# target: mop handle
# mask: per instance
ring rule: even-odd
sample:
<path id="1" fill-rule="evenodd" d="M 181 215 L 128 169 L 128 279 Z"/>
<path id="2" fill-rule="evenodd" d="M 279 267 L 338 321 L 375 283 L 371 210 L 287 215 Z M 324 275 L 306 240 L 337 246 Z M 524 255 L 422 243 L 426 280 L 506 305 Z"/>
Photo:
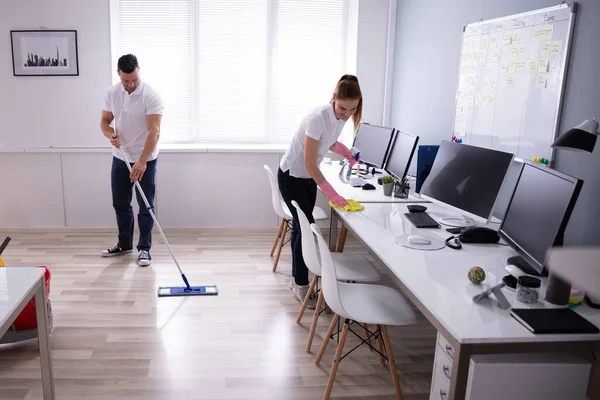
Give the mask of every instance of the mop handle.
<path id="1" fill-rule="evenodd" d="M 0 246 L 0 255 L 1 255 L 8 244 L 11 240 L 11 238 L 10 236 L 6 236 L 6 237 Z"/>
<path id="2" fill-rule="evenodd" d="M 178 263 L 174 254 L 161 228 L 153 211 L 150 206 L 148 201 L 138 181 L 139 180 L 135 180 L 135 185 L 142 198 L 163 239 L 179 271 L 188 287 L 190 287 L 188 282 Z M 120 149 L 123 156 L 126 164 L 131 174 L 132 169 L 130 165 L 129 161 L 121 145 Z"/>

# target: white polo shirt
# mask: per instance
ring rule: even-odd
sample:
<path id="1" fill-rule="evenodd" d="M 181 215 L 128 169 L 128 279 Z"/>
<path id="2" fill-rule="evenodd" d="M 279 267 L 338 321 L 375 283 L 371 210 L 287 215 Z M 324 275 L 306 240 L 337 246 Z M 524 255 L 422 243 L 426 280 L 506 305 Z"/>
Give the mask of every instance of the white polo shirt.
<path id="1" fill-rule="evenodd" d="M 292 140 L 291 144 L 282 158 L 280 165 L 281 170 L 285 172 L 289 170 L 291 176 L 299 178 L 312 178 L 305 167 L 304 158 L 304 149 L 306 136 L 319 141 L 317 165 L 321 165 L 320 164 L 332 145 L 336 142 L 346 121 L 336 119 L 333 108 L 333 104 L 327 104 L 329 105 L 317 107 L 304 117 Z"/>
<path id="2" fill-rule="evenodd" d="M 141 156 L 148 133 L 146 118 L 147 115 L 163 114 L 164 108 L 163 102 L 158 92 L 148 84 L 141 81 L 136 88 L 130 95 L 125 89 L 120 82 L 110 87 L 107 91 L 104 104 L 103 109 L 110 112 L 114 115 L 113 127 L 121 139 L 122 147 L 131 163 L 136 162 Z M 113 148 L 113 155 L 119 159 L 124 160 L 119 149 Z M 156 159 L 158 155 L 158 146 L 156 146 L 148 161 Z"/>

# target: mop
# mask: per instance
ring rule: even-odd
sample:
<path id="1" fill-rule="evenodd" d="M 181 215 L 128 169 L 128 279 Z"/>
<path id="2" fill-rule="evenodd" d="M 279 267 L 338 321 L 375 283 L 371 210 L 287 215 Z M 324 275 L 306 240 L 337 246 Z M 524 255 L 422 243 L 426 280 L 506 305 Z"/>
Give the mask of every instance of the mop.
<path id="1" fill-rule="evenodd" d="M 179 296 L 211 295 L 218 295 L 218 289 L 216 285 L 198 286 L 190 286 L 188 280 L 182 270 L 169 244 L 145 195 L 140 184 L 136 179 L 135 185 L 143 200 L 147 208 L 170 253 L 185 284 L 185 287 L 158 287 L 158 297 Z M 122 146 L 120 146 L 121 153 L 130 172 L 132 171 L 131 166 Z"/>

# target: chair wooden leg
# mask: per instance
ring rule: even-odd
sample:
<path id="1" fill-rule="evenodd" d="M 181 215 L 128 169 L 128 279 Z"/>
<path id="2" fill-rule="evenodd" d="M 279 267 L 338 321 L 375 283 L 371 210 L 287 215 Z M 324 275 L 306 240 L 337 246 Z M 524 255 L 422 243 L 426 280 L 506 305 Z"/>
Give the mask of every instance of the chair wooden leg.
<path id="1" fill-rule="evenodd" d="M 361 325 L 363 329 L 363 333 L 365 338 L 368 345 L 368 349 L 372 352 L 373 350 L 371 342 L 369 335 L 368 329 L 367 328 L 367 324 L 363 323 L 361 323 Z"/>
<path id="2" fill-rule="evenodd" d="M 378 347 L 378 351 L 381 353 L 379 356 L 380 359 L 380 363 L 383 367 L 385 364 L 385 359 L 383 355 L 381 355 L 384 353 L 382 336 L 382 332 L 380 331 L 377 336 Z M 381 329 L 381 325 L 375 325 L 375 327 L 376 331 Z"/>
<path id="3" fill-rule="evenodd" d="M 275 241 L 274 241 L 270 254 L 271 258 L 272 257 L 274 253 L 278 243 L 281 238 L 282 232 L 284 228 L 285 223 L 285 219 L 283 218 L 282 218 Z"/>
<path id="4" fill-rule="evenodd" d="M 312 343 L 316 329 L 319 316 L 324 298 L 322 289 L 319 294 L 316 306 L 314 313 L 310 331 L 309 336 L 306 347 L 306 353 L 310 353 Z"/>
<path id="5" fill-rule="evenodd" d="M 319 351 L 315 360 L 315 364 L 318 366 L 323 356 L 328 344 L 329 340 L 330 340 L 334 330 L 336 328 L 339 317 L 339 315 L 335 314 L 325 336 Z"/>
<path id="6" fill-rule="evenodd" d="M 275 258 L 272 271 L 275 272 L 277 267 L 280 256 L 282 249 L 283 246 L 285 242 L 285 238 L 289 228 L 286 222 L 285 225 L 282 236 L 281 240 L 279 243 L 276 258 Z"/>
<path id="7" fill-rule="evenodd" d="M 300 323 L 302 317 L 310 299 L 310 296 L 313 292 L 316 285 L 318 279 L 318 275 L 314 275 L 312 280 L 310 284 L 306 295 L 303 301 L 300 309 L 297 316 L 296 323 Z"/>
<path id="8" fill-rule="evenodd" d="M 397 397 L 398 400 L 402 399 L 401 389 L 397 374 L 396 366 L 393 355 L 391 344 L 388 333 L 386 325 L 381 325 L 382 334 L 386 350 L 390 371 L 395 388 Z"/>
<path id="9" fill-rule="evenodd" d="M 342 226 L 340 230 L 340 234 L 337 245 L 336 252 L 343 252 L 348 231 L 346 227 Z"/>
<path id="10" fill-rule="evenodd" d="M 326 390 L 324 397 L 324 400 L 328 400 L 330 397 L 338 367 L 341 360 L 344 345 L 348 334 L 349 328 L 348 320 L 346 320 L 342 329 L 340 339 L 332 366 Z"/>

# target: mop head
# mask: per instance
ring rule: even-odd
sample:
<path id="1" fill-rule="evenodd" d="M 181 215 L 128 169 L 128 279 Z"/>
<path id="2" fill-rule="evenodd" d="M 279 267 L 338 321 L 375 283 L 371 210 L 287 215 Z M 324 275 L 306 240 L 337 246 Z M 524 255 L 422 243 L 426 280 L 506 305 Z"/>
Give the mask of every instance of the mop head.
<path id="1" fill-rule="evenodd" d="M 176 287 L 158 287 L 158 297 L 181 296 L 193 296 L 214 295 L 218 295 L 218 289 L 216 285 L 211 285 L 207 286 L 190 286 L 190 290 L 186 286 Z"/>
<path id="2" fill-rule="evenodd" d="M 350 212 L 356 211 L 360 211 L 364 209 L 364 206 L 358 202 L 354 200 L 350 199 L 346 199 L 348 205 L 344 207 L 343 208 L 335 205 L 330 201 L 329 204 L 330 206 L 335 208 L 338 209 L 342 209 L 346 211 L 352 211 Z"/>

